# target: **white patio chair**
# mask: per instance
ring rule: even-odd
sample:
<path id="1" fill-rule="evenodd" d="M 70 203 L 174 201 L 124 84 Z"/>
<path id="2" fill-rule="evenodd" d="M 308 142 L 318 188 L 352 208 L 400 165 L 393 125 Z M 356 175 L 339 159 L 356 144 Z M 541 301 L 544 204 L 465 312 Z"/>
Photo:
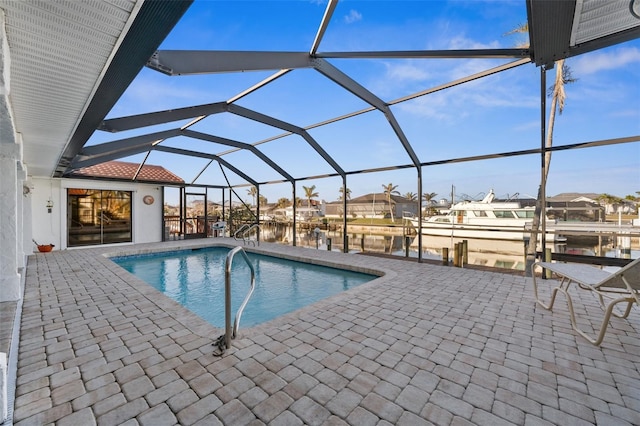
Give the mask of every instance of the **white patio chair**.
<path id="1" fill-rule="evenodd" d="M 588 265 L 581 264 L 563 263 L 535 262 L 531 269 L 533 281 L 534 293 L 537 303 L 547 310 L 552 310 L 558 290 L 566 296 L 572 326 L 574 330 L 594 345 L 600 345 L 604 337 L 611 315 L 621 318 L 627 318 L 631 311 L 633 304 L 640 306 L 640 259 L 637 259 L 613 273 Z M 605 312 L 600 329 L 595 340 L 577 327 L 573 303 L 569 290 L 571 283 L 575 283 L 579 289 L 589 291 L 596 295 L 601 306 Z M 538 297 L 538 285 L 535 272 L 536 267 L 541 267 L 550 270 L 561 278 L 560 284 L 552 289 L 550 301 L 547 305 Z M 621 302 L 627 302 L 627 306 L 623 313 L 614 311 L 614 307 Z"/>
<path id="2" fill-rule="evenodd" d="M 211 226 L 212 234 L 214 230 L 215 231 L 215 235 L 219 237 L 224 237 L 226 232 L 226 228 L 227 222 L 225 221 L 220 221 L 213 223 Z"/>

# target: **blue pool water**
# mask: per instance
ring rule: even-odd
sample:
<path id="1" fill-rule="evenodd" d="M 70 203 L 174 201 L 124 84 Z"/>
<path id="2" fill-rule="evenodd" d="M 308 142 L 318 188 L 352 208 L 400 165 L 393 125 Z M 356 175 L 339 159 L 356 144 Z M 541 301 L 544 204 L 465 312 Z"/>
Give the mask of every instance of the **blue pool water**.
<path id="1" fill-rule="evenodd" d="M 224 327 L 224 302 L 225 262 L 229 249 L 217 247 L 204 249 L 111 258 L 117 264 L 217 327 Z M 256 275 L 256 284 L 254 292 L 242 315 L 240 327 L 248 327 L 256 325 L 290 312 L 330 296 L 377 278 L 373 275 L 315 265 L 251 253 L 247 253 L 254 267 Z M 232 321 L 250 286 L 250 270 L 240 253 L 233 258 L 232 277 Z"/>

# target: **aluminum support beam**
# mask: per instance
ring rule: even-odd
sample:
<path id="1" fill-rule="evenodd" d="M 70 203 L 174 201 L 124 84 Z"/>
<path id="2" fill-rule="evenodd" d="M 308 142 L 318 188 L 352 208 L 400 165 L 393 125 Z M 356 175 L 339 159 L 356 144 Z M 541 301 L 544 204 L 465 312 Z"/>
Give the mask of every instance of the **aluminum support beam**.
<path id="1" fill-rule="evenodd" d="M 389 105 L 393 105 L 427 95 L 453 87 L 491 75 L 532 62 L 529 58 L 525 58 L 514 61 L 486 70 L 440 85 L 406 96 L 397 99 L 389 102 Z"/>
<path id="2" fill-rule="evenodd" d="M 365 88 L 338 69 L 324 60 L 317 58 L 314 62 L 316 70 L 364 101 L 381 111 L 385 116 L 402 144 L 414 165 L 419 168 L 420 162 L 401 128 L 387 104 L 382 100 Z"/>
<path id="3" fill-rule="evenodd" d="M 183 130 L 182 134 L 185 136 L 206 141 L 248 150 L 258 157 L 287 180 L 293 183 L 294 178 L 269 158 L 262 152 L 252 145 L 228 139 L 190 130 Z"/>
<path id="4" fill-rule="evenodd" d="M 419 169 L 420 167 L 420 161 L 403 131 L 392 112 L 388 106 L 386 106 L 383 111 L 384 114 L 401 143 L 405 149 L 415 167 Z"/>
<path id="5" fill-rule="evenodd" d="M 347 228 L 348 224 L 347 219 L 347 209 L 348 205 L 347 200 L 348 195 L 347 180 L 346 176 L 342 176 L 342 183 L 343 193 L 342 197 L 343 207 L 343 231 L 344 229 L 343 236 L 343 252 L 348 254 L 348 235 Z"/>
<path id="6" fill-rule="evenodd" d="M 170 130 L 152 133 L 114 141 L 83 148 L 78 155 L 81 156 L 91 156 L 117 152 L 122 151 L 127 151 L 133 148 L 142 147 L 151 147 L 153 142 L 179 136 L 181 132 L 179 128 Z"/>
<path id="7" fill-rule="evenodd" d="M 131 180 L 135 181 L 138 177 L 143 168 L 147 161 L 150 154 L 150 151 L 148 151 L 145 156 L 143 160 L 139 165 Z"/>
<path id="8" fill-rule="evenodd" d="M 150 150 L 151 146 L 144 145 L 146 146 L 139 146 L 131 148 L 125 151 L 118 151 L 105 153 L 92 156 L 84 157 L 80 155 L 76 156 L 68 169 L 68 171 L 65 175 L 69 173 L 69 171 L 92 166 L 106 162 L 119 159 L 125 157 L 142 153 Z"/>
<path id="9" fill-rule="evenodd" d="M 388 105 L 391 106 L 439 91 L 452 87 L 493 74 L 509 69 L 517 67 L 531 62 L 530 58 L 524 58 L 478 73 L 441 85 L 422 91 L 388 102 Z M 376 110 L 376 108 L 372 106 L 364 109 L 319 122 L 305 127 L 304 129 L 308 130 L 337 122 Z M 290 135 L 290 132 L 263 139 L 252 145 L 258 145 L 276 140 Z"/>
<path id="10" fill-rule="evenodd" d="M 552 69 L 556 61 L 568 56 L 576 6 L 576 0 L 555 1 L 541 0 L 527 0 L 528 29 L 532 61 L 538 66 L 544 66 L 548 69 Z"/>
<path id="11" fill-rule="evenodd" d="M 157 50 L 145 66 L 170 76 L 238 72 L 308 68 L 312 67 L 309 54 L 305 52 L 225 51 Z"/>
<path id="12" fill-rule="evenodd" d="M 169 131 L 156 133 L 134 137 L 106 143 L 85 148 L 83 151 L 76 155 L 68 167 L 66 174 L 69 170 L 73 170 L 91 166 L 144 152 L 149 151 L 155 142 L 159 142 L 171 137 L 179 136 L 180 132 L 179 129 Z"/>
<path id="13" fill-rule="evenodd" d="M 325 32 L 329 25 L 332 16 L 338 3 L 338 0 L 330 0 L 327 5 L 326 9 L 319 28 L 311 48 L 310 50 L 310 54 L 313 55 L 316 53 Z"/>
<path id="14" fill-rule="evenodd" d="M 201 176 L 205 171 L 214 161 L 212 158 L 201 170 L 194 178 L 191 182 L 190 185 L 193 185 Z"/>
<path id="15" fill-rule="evenodd" d="M 236 115 L 274 127 L 297 134 L 299 134 L 305 130 L 292 124 L 258 112 L 233 104 L 228 106 L 228 111 Z"/>
<path id="16" fill-rule="evenodd" d="M 358 59 L 367 58 L 414 59 L 481 58 L 492 58 L 503 59 L 528 57 L 531 50 L 522 48 L 504 49 L 433 50 L 403 51 L 387 51 L 333 52 L 317 52 L 318 43 L 325 30 L 323 21 L 310 52 L 236 51 L 182 50 L 159 50 L 155 52 L 146 64 L 147 67 L 171 76 L 236 72 L 309 68 L 313 66 L 314 58 L 333 58 Z"/>
<path id="17" fill-rule="evenodd" d="M 367 59 L 472 59 L 504 59 L 529 57 L 529 48 L 511 48 L 509 49 L 477 49 L 455 50 L 428 50 L 406 51 L 368 51 L 346 52 L 324 52 L 316 53 L 315 56 L 319 58 Z"/>
<path id="18" fill-rule="evenodd" d="M 225 112 L 227 105 L 226 101 L 208 104 L 149 113 L 104 120 L 97 129 L 99 130 L 113 132 L 117 132 L 166 123 L 186 119 Z"/>
<path id="19" fill-rule="evenodd" d="M 257 181 L 256 181 L 245 174 L 241 171 L 218 156 L 211 154 L 188 150 L 177 148 L 163 146 L 159 145 L 152 147 L 153 150 L 170 153 L 208 159 L 213 159 L 226 167 L 256 187 L 258 185 Z"/>
<path id="20" fill-rule="evenodd" d="M 541 235 L 541 250 L 544 256 L 546 249 L 546 207 L 547 203 L 546 196 L 546 188 L 548 171 L 547 166 L 547 157 L 550 163 L 551 152 L 547 152 L 546 139 L 547 126 L 546 115 L 546 71 L 546 65 L 540 68 L 540 111 L 541 121 L 540 125 L 541 151 L 541 177 L 539 195 L 540 208 L 538 222 L 540 225 L 539 235 Z M 533 234 L 533 240 L 529 243 L 537 246 L 537 240 L 538 234 Z"/>
<path id="21" fill-rule="evenodd" d="M 231 98 L 227 99 L 227 104 L 232 104 L 244 97 L 252 93 L 276 80 L 285 75 L 291 71 L 290 69 L 284 69 L 278 71 L 266 78 L 247 89 L 244 90 Z"/>
<path id="22" fill-rule="evenodd" d="M 321 59 L 313 59 L 314 68 L 320 73 L 367 103 L 382 111 L 386 107 L 386 103 L 361 85 L 325 60 Z"/>
<path id="23" fill-rule="evenodd" d="M 291 124 L 263 114 L 232 104 L 228 109 L 231 113 L 274 127 L 296 134 L 304 138 L 319 155 L 338 173 L 342 176 L 344 176 L 345 172 L 335 161 L 315 140 L 306 130 Z"/>

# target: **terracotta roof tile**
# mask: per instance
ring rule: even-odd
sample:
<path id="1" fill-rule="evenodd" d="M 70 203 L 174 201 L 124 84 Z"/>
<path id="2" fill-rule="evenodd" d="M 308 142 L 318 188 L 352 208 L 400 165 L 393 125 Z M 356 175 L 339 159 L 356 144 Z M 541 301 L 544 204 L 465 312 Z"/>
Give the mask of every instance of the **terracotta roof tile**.
<path id="1" fill-rule="evenodd" d="M 132 180 L 139 166 L 139 163 L 134 163 L 118 161 L 107 162 L 84 168 L 73 171 L 68 177 L 90 177 Z M 135 180 L 143 181 L 184 184 L 184 180 L 161 166 L 153 165 L 144 165 Z"/>

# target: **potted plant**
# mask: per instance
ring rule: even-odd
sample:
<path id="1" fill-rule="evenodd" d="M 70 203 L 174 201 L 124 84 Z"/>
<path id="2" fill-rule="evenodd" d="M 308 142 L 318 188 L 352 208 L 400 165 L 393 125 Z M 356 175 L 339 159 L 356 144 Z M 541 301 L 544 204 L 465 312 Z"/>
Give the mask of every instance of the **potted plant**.
<path id="1" fill-rule="evenodd" d="M 39 252 L 45 253 L 46 252 L 51 252 L 52 250 L 55 246 L 54 244 L 43 244 L 45 245 L 40 244 L 33 239 L 32 240 L 37 247 Z"/>

